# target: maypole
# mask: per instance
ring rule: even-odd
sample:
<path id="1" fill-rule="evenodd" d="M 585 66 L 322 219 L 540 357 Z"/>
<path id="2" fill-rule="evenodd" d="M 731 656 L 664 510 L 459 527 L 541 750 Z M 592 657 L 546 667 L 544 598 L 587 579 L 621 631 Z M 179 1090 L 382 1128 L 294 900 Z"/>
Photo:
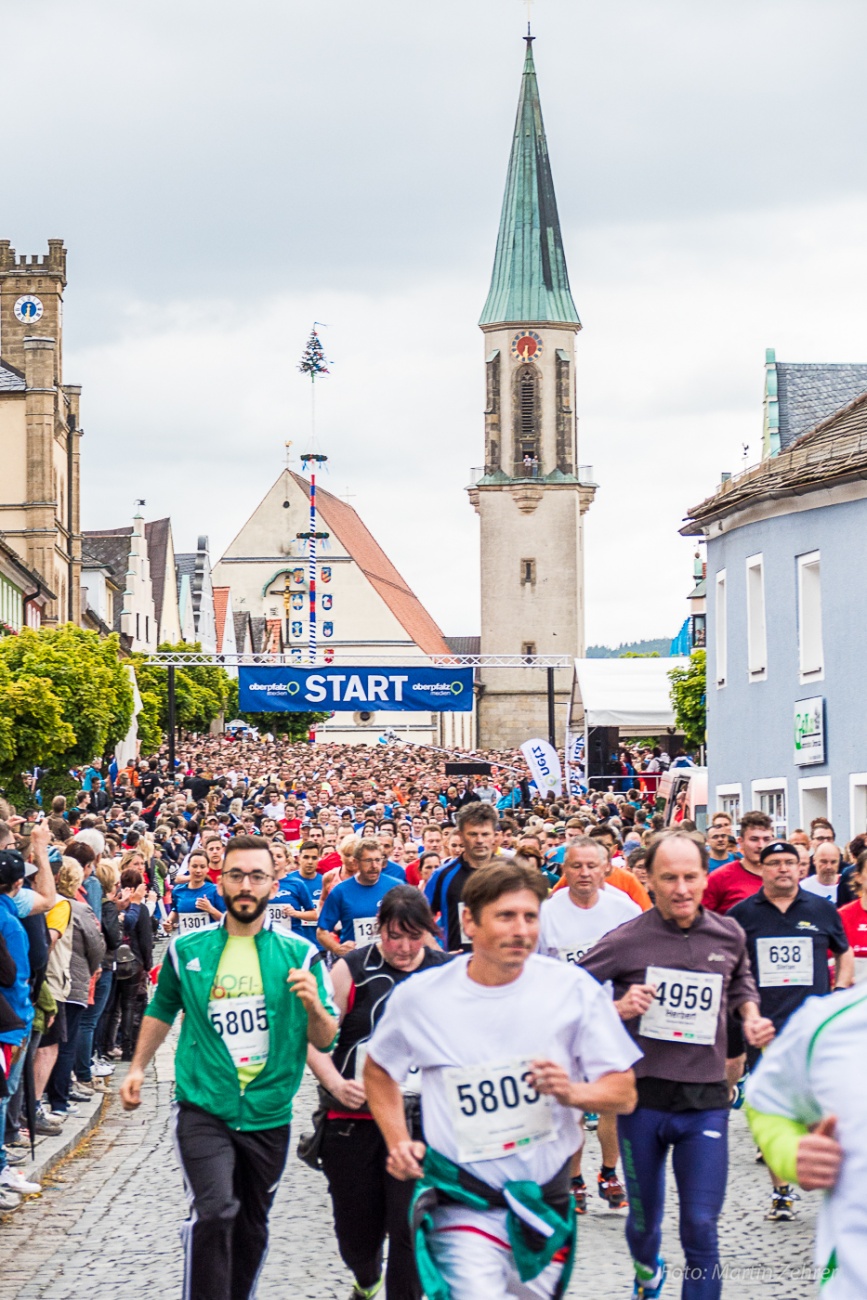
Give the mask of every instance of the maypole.
<path id="1" fill-rule="evenodd" d="M 309 530 L 296 535 L 299 540 L 306 540 L 308 545 L 309 593 L 309 661 L 311 665 L 316 664 L 317 650 L 316 595 L 316 573 L 317 541 L 328 539 L 329 533 L 316 531 L 316 474 L 317 466 L 327 461 L 327 456 L 315 452 L 316 435 L 315 420 L 315 383 L 317 376 L 329 374 L 323 348 L 314 324 L 298 368 L 302 373 L 311 375 L 311 451 L 301 455 L 300 459 L 305 471 L 309 473 L 310 489 Z"/>

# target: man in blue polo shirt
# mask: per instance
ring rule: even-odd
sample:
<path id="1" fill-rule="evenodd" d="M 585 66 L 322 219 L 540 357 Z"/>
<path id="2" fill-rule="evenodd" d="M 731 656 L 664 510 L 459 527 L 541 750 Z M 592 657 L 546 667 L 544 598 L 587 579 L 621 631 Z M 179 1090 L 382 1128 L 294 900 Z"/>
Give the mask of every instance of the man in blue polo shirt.
<path id="1" fill-rule="evenodd" d="M 378 841 L 372 838 L 360 838 L 353 851 L 354 876 L 337 885 L 331 890 L 321 911 L 317 928 L 317 938 L 320 944 L 334 955 L 341 956 L 357 947 L 362 947 L 374 941 L 378 910 L 380 901 L 395 885 L 393 878 L 382 876 L 383 857 Z"/>
<path id="2" fill-rule="evenodd" d="M 286 875 L 279 883 L 278 891 L 271 906 L 282 905 L 291 919 L 291 927 L 294 932 L 312 943 L 318 948 L 322 946 L 317 938 L 317 927 L 323 879 L 317 868 L 320 856 L 320 849 L 314 841 L 303 841 L 297 855 L 298 869 Z"/>
<path id="3" fill-rule="evenodd" d="M 774 841 L 763 848 L 760 855 L 762 885 L 758 892 L 734 906 L 728 914 L 741 925 L 747 936 L 748 950 L 759 991 L 761 1016 L 771 1019 L 778 1034 L 789 1018 L 809 997 L 827 995 L 831 987 L 827 956 L 829 949 L 834 955 L 836 988 L 850 987 L 854 980 L 854 957 L 837 911 L 829 901 L 799 888 L 799 857 L 795 847 L 784 841 Z M 795 1215 L 791 1187 L 769 1170 L 773 1183 L 772 1204 L 767 1219 L 789 1222 Z M 748 1049 L 749 1068 L 754 1067 L 761 1053 L 755 1049 Z"/>
<path id="4" fill-rule="evenodd" d="M 737 860 L 737 855 L 731 852 L 729 841 L 730 837 L 730 825 L 721 821 L 710 825 L 706 832 L 706 843 L 709 857 L 708 862 L 708 873 Z"/>

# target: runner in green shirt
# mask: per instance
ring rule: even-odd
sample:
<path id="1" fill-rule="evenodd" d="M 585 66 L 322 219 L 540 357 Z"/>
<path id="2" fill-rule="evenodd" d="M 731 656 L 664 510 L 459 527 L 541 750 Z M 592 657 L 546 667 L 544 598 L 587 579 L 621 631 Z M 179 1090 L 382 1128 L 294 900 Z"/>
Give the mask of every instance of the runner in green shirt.
<path id="1" fill-rule="evenodd" d="M 228 909 L 222 925 L 174 938 L 161 970 L 157 992 L 145 1015 L 133 1060 L 120 1094 L 129 1111 L 140 1105 L 144 1070 L 166 1037 L 179 1011 L 184 1013 L 176 1056 L 176 1144 L 191 1204 L 190 1215 L 181 1232 L 185 1250 L 185 1296 L 190 1300 L 239 1300 L 252 1295 L 267 1247 L 268 1215 L 288 1152 L 292 1104 L 303 1074 L 308 1043 L 327 1051 L 336 1036 L 337 1020 L 328 975 L 309 941 L 271 924 L 266 908 L 279 887 L 270 849 L 260 837 L 238 836 L 227 843 L 219 888 Z"/>

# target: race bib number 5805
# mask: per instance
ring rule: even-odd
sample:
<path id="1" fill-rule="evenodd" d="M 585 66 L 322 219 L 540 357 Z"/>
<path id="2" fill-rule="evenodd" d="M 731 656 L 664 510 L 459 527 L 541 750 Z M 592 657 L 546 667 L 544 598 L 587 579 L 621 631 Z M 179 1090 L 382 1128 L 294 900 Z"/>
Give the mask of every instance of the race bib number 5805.
<path id="1" fill-rule="evenodd" d="M 458 1149 L 457 1160 L 461 1163 L 491 1159 L 525 1149 L 530 1146 L 551 1141 L 555 1136 L 552 1100 L 538 1093 L 532 1085 L 532 1069 L 530 1060 L 514 1060 L 505 1063 L 451 1068 L 444 1070 L 446 1096 Z"/>

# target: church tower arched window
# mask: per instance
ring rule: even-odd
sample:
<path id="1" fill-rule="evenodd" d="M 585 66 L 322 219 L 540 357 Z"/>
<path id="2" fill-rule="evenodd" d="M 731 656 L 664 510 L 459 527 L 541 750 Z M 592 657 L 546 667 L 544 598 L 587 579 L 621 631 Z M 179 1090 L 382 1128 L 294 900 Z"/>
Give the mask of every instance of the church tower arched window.
<path id="1" fill-rule="evenodd" d="M 536 367 L 528 364 L 520 367 L 516 372 L 514 398 L 514 474 L 518 477 L 535 477 L 542 473 L 540 462 L 540 435 L 541 421 L 540 398 L 540 378 Z M 527 461 L 536 463 L 531 467 Z"/>

